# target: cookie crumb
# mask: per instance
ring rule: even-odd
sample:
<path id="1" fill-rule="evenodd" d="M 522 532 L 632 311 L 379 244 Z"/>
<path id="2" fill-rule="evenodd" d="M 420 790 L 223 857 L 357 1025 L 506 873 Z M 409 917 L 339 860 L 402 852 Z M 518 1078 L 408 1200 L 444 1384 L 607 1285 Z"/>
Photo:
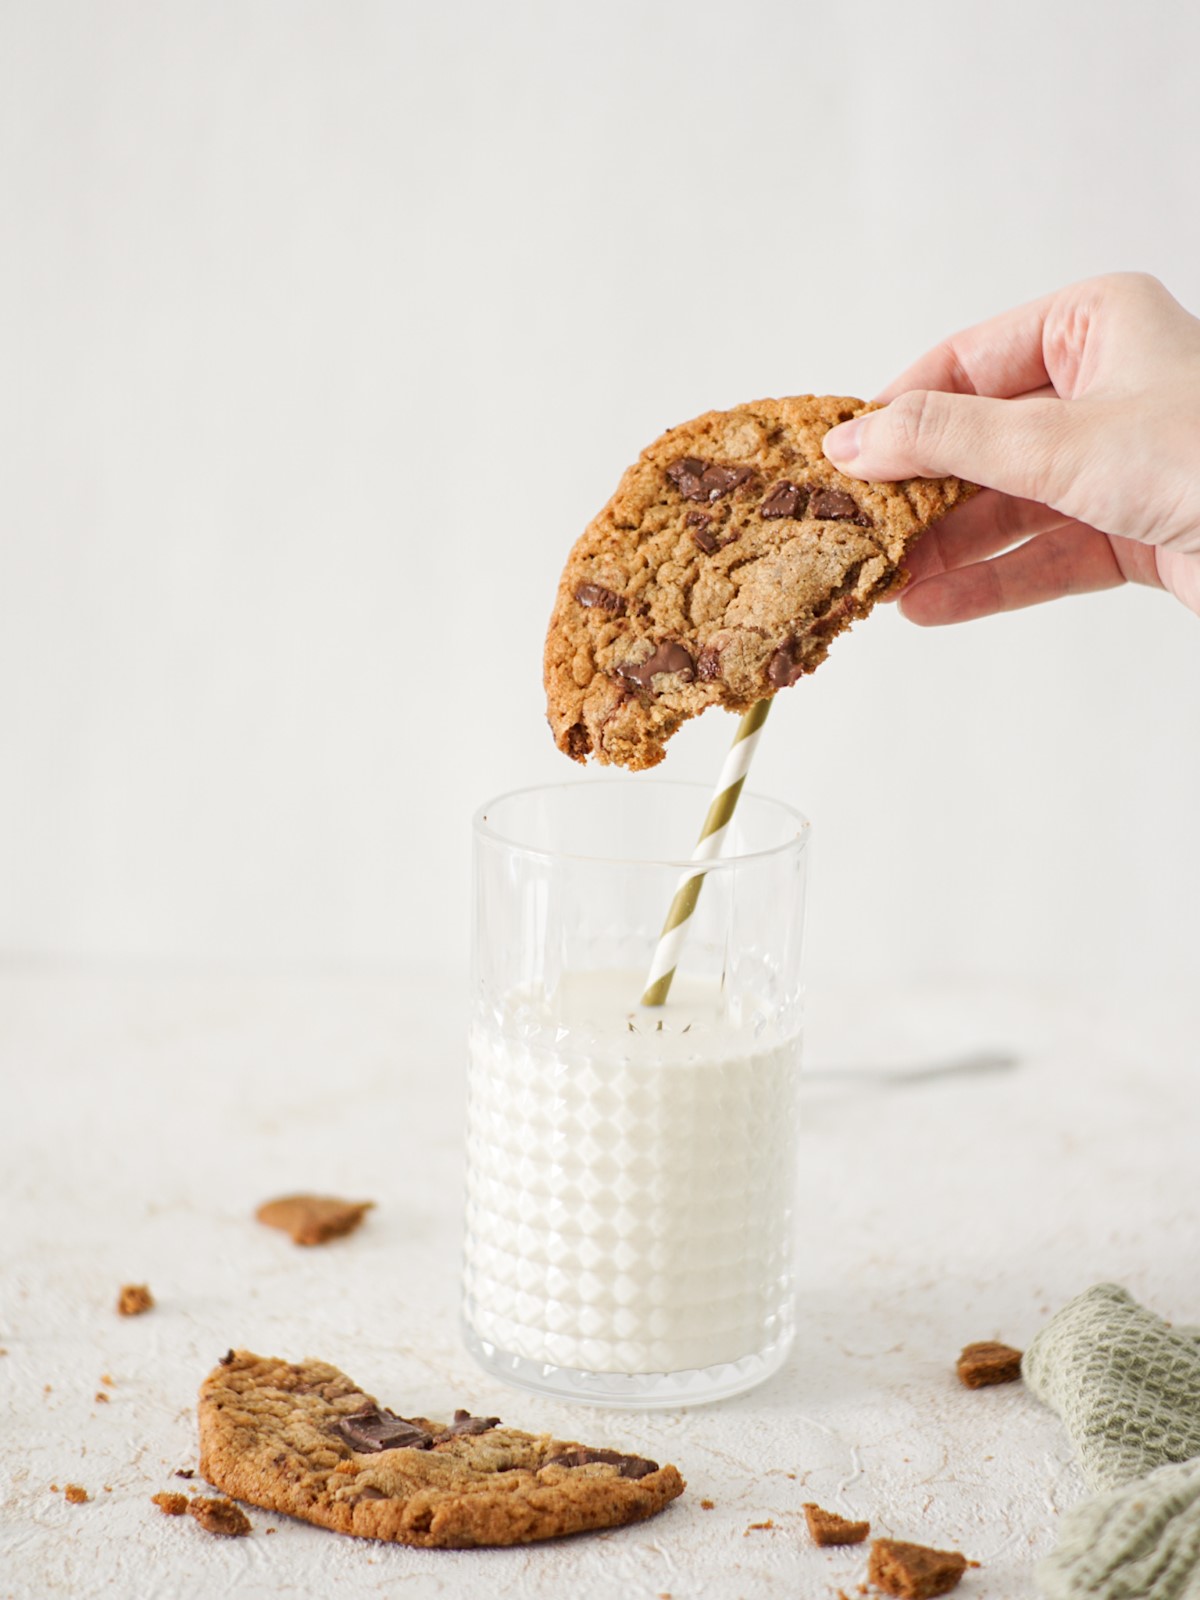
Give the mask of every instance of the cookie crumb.
<path id="1" fill-rule="evenodd" d="M 887 1594 L 902 1600 L 927 1600 L 948 1593 L 958 1585 L 967 1567 L 967 1559 L 961 1554 L 889 1539 L 876 1539 L 871 1548 L 867 1578 Z"/>
<path id="2" fill-rule="evenodd" d="M 251 1525 L 244 1513 L 229 1498 L 198 1495 L 186 1504 L 186 1511 L 208 1532 L 225 1537 L 240 1537 L 250 1533 Z"/>
<path id="3" fill-rule="evenodd" d="M 182 1479 L 189 1480 L 194 1477 L 194 1469 L 178 1469 L 174 1472 L 174 1476 Z"/>
<path id="4" fill-rule="evenodd" d="M 744 1536 L 748 1536 L 750 1532 L 758 1530 L 770 1530 L 774 1529 L 774 1523 L 772 1519 L 768 1519 L 764 1521 L 752 1523 L 748 1526 L 744 1532 Z"/>
<path id="5" fill-rule="evenodd" d="M 1020 1380 L 1022 1351 L 996 1341 L 984 1341 L 967 1345 L 962 1351 L 956 1364 L 957 1376 L 963 1385 L 972 1389 Z"/>
<path id="6" fill-rule="evenodd" d="M 106 1392 L 100 1390 L 95 1393 L 94 1398 L 94 1403 L 109 1403 L 110 1397 Z"/>
<path id="7" fill-rule="evenodd" d="M 266 1535 L 271 1535 L 277 1532 L 277 1529 L 274 1527 L 268 1527 L 265 1531 Z"/>
<path id="8" fill-rule="evenodd" d="M 89 1501 L 90 1497 L 86 1489 L 77 1484 L 67 1483 L 64 1490 L 66 1500 L 73 1504 L 81 1504 Z"/>
<path id="9" fill-rule="evenodd" d="M 51 1483 L 50 1487 L 50 1491 L 55 1493 L 59 1493 L 59 1486 L 55 1483 Z"/>
<path id="10" fill-rule="evenodd" d="M 350 1202 L 337 1197 L 297 1194 L 280 1198 L 261 1204 L 254 1215 L 261 1222 L 289 1233 L 295 1243 L 305 1246 L 317 1245 L 348 1234 L 357 1228 L 374 1202 Z"/>
<path id="11" fill-rule="evenodd" d="M 825 1510 L 816 1504 L 810 1502 L 804 1504 L 803 1508 L 810 1535 L 817 1546 L 850 1545 L 864 1542 L 870 1533 L 870 1521 L 846 1519 L 835 1513 Z"/>
<path id="12" fill-rule="evenodd" d="M 701 1499 L 700 1504 L 701 1508 L 705 1510 L 710 1510 L 714 1509 L 715 1503 L 710 1499 Z"/>
<path id="13" fill-rule="evenodd" d="M 100 1379 L 101 1384 L 107 1387 L 114 1387 L 114 1381 L 110 1374 L 106 1373 L 102 1373 Z"/>
<path id="14" fill-rule="evenodd" d="M 160 1492 L 151 1497 L 152 1503 L 156 1504 L 165 1516 L 179 1516 L 185 1513 L 188 1507 L 188 1500 L 184 1494 L 171 1492 Z"/>
<path id="15" fill-rule="evenodd" d="M 120 1287 L 116 1309 L 119 1315 L 126 1317 L 141 1315 L 153 1308 L 155 1303 L 148 1286 L 143 1284 L 127 1284 Z"/>

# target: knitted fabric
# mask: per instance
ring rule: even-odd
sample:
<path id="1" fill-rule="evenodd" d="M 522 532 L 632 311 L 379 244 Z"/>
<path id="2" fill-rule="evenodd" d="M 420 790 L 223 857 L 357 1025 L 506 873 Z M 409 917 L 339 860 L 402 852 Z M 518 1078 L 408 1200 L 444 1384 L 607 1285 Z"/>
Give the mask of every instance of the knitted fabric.
<path id="1" fill-rule="evenodd" d="M 1173 1328 L 1140 1306 L 1119 1285 L 1098 1285 L 1066 1305 L 1034 1340 L 1021 1365 L 1027 1385 L 1061 1417 L 1078 1454 L 1088 1487 L 1106 1491 L 1064 1517 L 1058 1549 L 1038 1569 L 1039 1585 L 1050 1600 L 1200 1600 L 1200 1458 L 1200 1411 L 1200 1328 Z"/>
<path id="2" fill-rule="evenodd" d="M 1085 1502 L 1063 1517 L 1057 1549 L 1037 1568 L 1037 1581 L 1046 1600 L 1195 1600 L 1200 1600 L 1200 1460 L 1162 1467 L 1148 1477 Z"/>

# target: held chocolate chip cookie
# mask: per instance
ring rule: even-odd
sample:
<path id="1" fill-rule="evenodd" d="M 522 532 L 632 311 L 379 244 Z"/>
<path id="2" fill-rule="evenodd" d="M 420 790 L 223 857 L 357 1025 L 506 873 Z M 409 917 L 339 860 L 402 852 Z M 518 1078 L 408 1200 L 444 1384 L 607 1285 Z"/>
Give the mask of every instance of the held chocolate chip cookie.
<path id="1" fill-rule="evenodd" d="M 199 1403 L 200 1471 L 211 1484 L 240 1500 L 348 1534 L 426 1547 L 511 1545 L 626 1524 L 653 1516 L 684 1491 L 684 1483 L 674 1466 L 504 1427 L 496 1417 L 473 1417 L 461 1409 L 450 1424 L 398 1416 L 380 1405 L 336 1368 L 314 1360 L 295 1364 L 232 1350 L 202 1383 Z"/>
<path id="2" fill-rule="evenodd" d="M 843 477 L 821 453 L 821 438 L 833 426 L 874 407 L 853 398 L 807 396 L 755 402 L 724 412 L 711 412 L 669 431 L 647 448 L 570 553 L 559 588 L 544 650 L 548 716 L 557 745 L 573 758 L 645 769 L 663 760 L 666 742 L 684 721 L 717 704 L 740 713 L 819 666 L 833 638 L 906 581 L 901 562 L 912 541 L 975 488 L 954 478 L 871 484 Z"/>

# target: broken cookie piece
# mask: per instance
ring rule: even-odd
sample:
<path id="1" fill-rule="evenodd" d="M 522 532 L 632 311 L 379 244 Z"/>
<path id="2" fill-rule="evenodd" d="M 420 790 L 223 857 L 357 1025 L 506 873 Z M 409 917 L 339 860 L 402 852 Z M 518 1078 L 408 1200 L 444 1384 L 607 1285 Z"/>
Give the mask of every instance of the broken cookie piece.
<path id="1" fill-rule="evenodd" d="M 956 1372 L 961 1382 L 971 1389 L 1017 1381 L 1021 1376 L 1022 1351 L 996 1341 L 984 1341 L 967 1345 L 962 1351 L 956 1364 Z"/>
<path id="2" fill-rule="evenodd" d="M 947 1593 L 957 1586 L 969 1563 L 960 1552 L 950 1552 L 890 1539 L 876 1539 L 871 1548 L 868 1571 L 868 1580 L 898 1600 L 929 1600 Z"/>
<path id="3" fill-rule="evenodd" d="M 305 1246 L 317 1245 L 348 1234 L 357 1228 L 374 1202 L 351 1202 L 336 1197 L 305 1194 L 294 1194 L 263 1203 L 256 1212 L 256 1218 L 261 1222 L 289 1233 L 295 1243 Z"/>
<path id="4" fill-rule="evenodd" d="M 864 1542 L 870 1531 L 870 1521 L 849 1520 L 810 1502 L 803 1505 L 808 1528 L 814 1543 L 820 1546 L 849 1545 Z"/>

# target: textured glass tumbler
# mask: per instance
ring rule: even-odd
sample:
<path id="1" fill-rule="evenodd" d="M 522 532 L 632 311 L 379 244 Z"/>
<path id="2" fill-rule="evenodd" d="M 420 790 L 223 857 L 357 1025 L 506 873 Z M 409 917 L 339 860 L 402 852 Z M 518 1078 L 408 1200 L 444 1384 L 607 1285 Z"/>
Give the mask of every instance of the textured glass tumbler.
<path id="1" fill-rule="evenodd" d="M 483 1367 L 517 1385 L 601 1404 L 653 1407 L 720 1398 L 753 1386 L 781 1366 L 792 1340 L 794 1203 L 802 998 L 800 967 L 808 823 L 791 807 L 743 794 L 720 859 L 708 867 L 667 1004 L 650 1009 L 639 1003 L 654 947 L 710 798 L 700 786 L 624 778 L 509 793 L 485 806 L 474 819 L 473 973 L 468 1077 L 464 1337 Z"/>

